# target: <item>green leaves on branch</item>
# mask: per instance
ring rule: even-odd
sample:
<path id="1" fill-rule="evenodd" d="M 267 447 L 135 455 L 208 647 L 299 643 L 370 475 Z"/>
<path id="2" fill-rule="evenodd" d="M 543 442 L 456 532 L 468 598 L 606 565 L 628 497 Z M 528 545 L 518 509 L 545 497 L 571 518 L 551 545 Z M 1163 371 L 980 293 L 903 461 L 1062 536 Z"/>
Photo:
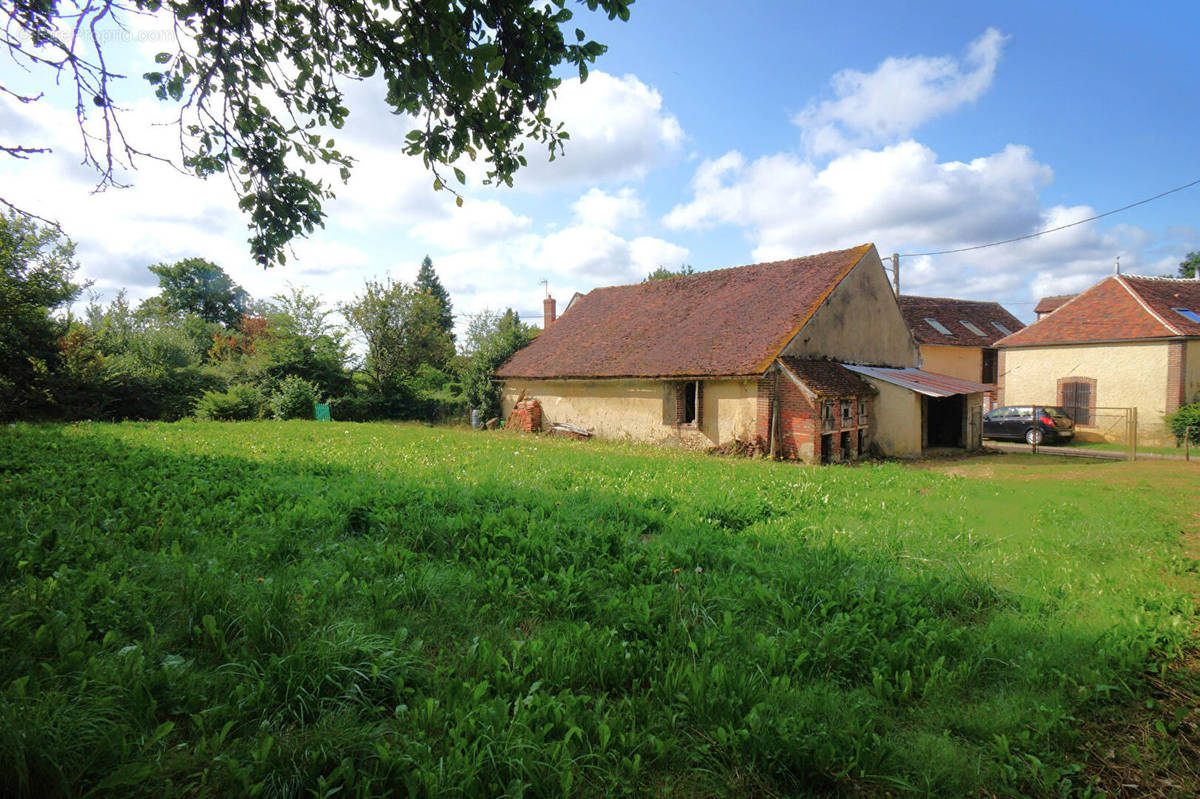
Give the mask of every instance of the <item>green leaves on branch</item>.
<path id="1" fill-rule="evenodd" d="M 560 81 L 552 74 L 558 65 L 571 64 L 585 80 L 589 65 L 606 50 L 577 27 L 569 44 L 560 28 L 575 16 L 562 0 L 546 3 L 523 0 L 464 0 L 455 4 L 397 3 L 386 9 L 364 0 L 336 1 L 265 0 L 254 4 L 199 3 L 194 0 L 134 0 L 139 10 L 170 9 L 189 47 L 153 58 L 164 69 L 143 74 L 160 99 L 181 102 L 191 118 L 185 125 L 186 164 L 201 176 L 230 172 L 237 175 L 241 207 L 250 217 L 250 245 L 254 258 L 264 266 L 286 263 L 285 248 L 293 238 L 311 233 L 324 221 L 323 201 L 333 196 L 326 184 L 309 176 L 300 165 L 331 164 L 345 182 L 354 162 L 319 130 L 342 127 L 349 113 L 340 87 L 346 82 L 380 74 L 387 87 L 386 101 L 395 114 L 411 116 L 419 125 L 404 138 L 404 153 L 420 156 L 436 178 L 439 167 L 451 167 L 459 184 L 465 184 L 467 175 L 453 164 L 461 158 L 485 156 L 485 184 L 512 184 L 514 173 L 528 162 L 522 151 L 527 140 L 545 145 L 551 160 L 562 153 L 567 134 L 545 115 L 546 105 Z M 604 11 L 610 19 L 628 19 L 631 0 L 582 0 L 588 11 Z M 434 188 L 447 188 L 439 177 Z"/>

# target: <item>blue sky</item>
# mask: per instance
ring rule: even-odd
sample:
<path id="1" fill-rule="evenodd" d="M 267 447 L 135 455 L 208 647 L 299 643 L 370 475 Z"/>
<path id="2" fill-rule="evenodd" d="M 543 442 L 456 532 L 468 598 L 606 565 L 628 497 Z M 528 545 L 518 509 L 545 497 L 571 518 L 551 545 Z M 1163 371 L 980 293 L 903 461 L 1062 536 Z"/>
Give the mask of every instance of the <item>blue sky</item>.
<path id="1" fill-rule="evenodd" d="M 59 221 L 78 243 L 82 272 L 104 298 L 124 286 L 138 299 L 155 290 L 148 264 L 196 255 L 215 260 L 256 296 L 269 297 L 292 283 L 319 293 L 331 306 L 352 296 L 367 278 L 412 279 L 422 256 L 430 254 L 460 313 L 510 306 L 537 315 L 545 278 L 556 296 L 639 279 L 656 266 L 716 268 L 801 255 L 872 241 L 882 253 L 921 253 L 1004 239 L 1091 216 L 1200 178 L 1195 136 L 1200 80 L 1191 39 L 1200 12 L 1183 4 L 945 3 L 641 2 L 627 23 L 612 23 L 579 7 L 576 21 L 610 47 L 585 83 L 565 81 L 551 110 L 573 133 L 565 159 L 528 168 L 512 191 L 469 185 L 462 210 L 431 188 L 432 178 L 399 151 L 407 120 L 389 115 L 374 84 L 350 86 L 352 118 L 338 142 L 361 160 L 355 176 L 327 206 L 328 227 L 297 246 L 290 265 L 265 271 L 251 264 L 232 192 L 218 180 L 202 183 L 145 160 L 128 176 L 135 187 L 92 197 L 68 97 L 48 86 L 45 101 L 20 108 L 0 98 L 0 128 L 55 146 L 51 156 L 0 165 L 4 196 Z M 1169 274 L 1188 251 L 1200 249 L 1200 186 L 1114 216 L 1022 243 L 959 255 L 901 259 L 903 292 L 997 300 L 1026 320 L 1039 296 L 1081 290 L 1110 272 L 1118 255 L 1124 272 Z M 169 129 L 144 124 L 170 117 L 135 79 L 119 90 L 140 141 L 174 153 Z M 137 20 L 132 37 L 113 39 L 108 50 L 134 75 L 149 68 L 161 22 Z"/>

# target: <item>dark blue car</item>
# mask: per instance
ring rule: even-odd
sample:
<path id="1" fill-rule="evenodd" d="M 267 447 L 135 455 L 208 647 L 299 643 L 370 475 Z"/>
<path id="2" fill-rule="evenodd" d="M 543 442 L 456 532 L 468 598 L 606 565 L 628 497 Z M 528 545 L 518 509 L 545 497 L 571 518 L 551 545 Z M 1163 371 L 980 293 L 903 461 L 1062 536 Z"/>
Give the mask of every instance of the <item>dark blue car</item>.
<path id="1" fill-rule="evenodd" d="M 983 437 L 994 439 L 1023 440 L 1029 444 L 1070 442 L 1074 435 L 1074 421 L 1062 408 L 1051 406 L 1002 406 L 990 410 L 983 418 Z"/>

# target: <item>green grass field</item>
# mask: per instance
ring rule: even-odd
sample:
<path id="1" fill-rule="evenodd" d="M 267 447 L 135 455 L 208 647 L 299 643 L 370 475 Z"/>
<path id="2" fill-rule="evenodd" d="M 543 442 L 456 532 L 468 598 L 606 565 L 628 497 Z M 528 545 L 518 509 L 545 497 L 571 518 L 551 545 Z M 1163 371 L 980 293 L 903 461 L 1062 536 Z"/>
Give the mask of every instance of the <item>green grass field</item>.
<path id="1" fill-rule="evenodd" d="M 1183 531 L 1195 531 L 1200 471 L 1191 464 L 1095 462 L 993 455 L 931 466 L 888 464 L 822 469 L 614 445 L 408 426 L 292 422 L 18 426 L 0 429 L 0 789 L 7 796 L 553 796 L 1094 795 L 1088 736 L 1156 705 L 1155 691 L 1196 643 L 1196 566 Z M 1190 710 L 1176 706 L 1162 729 L 1163 763 L 1180 756 L 1168 745 Z"/>

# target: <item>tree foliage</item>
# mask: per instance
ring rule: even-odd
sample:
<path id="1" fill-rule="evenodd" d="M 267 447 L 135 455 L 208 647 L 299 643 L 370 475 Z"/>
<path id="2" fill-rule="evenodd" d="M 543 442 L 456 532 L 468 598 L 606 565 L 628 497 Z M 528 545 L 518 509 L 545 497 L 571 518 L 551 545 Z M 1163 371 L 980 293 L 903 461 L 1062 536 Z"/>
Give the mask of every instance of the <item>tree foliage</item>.
<path id="1" fill-rule="evenodd" d="M 1181 277 L 1190 278 L 1195 278 L 1200 267 L 1200 252 L 1189 252 L 1185 259 L 1180 263 L 1178 272 Z"/>
<path id="2" fill-rule="evenodd" d="M 417 289 L 426 293 L 438 300 L 442 308 L 439 324 L 442 330 L 448 334 L 453 342 L 455 337 L 453 332 L 454 322 L 450 297 L 434 270 L 431 258 L 427 254 L 423 260 L 415 284 Z"/>
<path id="3" fill-rule="evenodd" d="M 661 265 L 652 272 L 647 275 L 643 282 L 644 283 L 652 281 L 690 275 L 694 274 L 694 268 L 689 264 L 684 264 L 677 270 L 671 270 Z"/>
<path id="4" fill-rule="evenodd" d="M 162 307 L 167 313 L 192 314 L 207 322 L 219 324 L 229 328 L 236 328 L 246 310 L 249 299 L 247 292 L 237 285 L 221 267 L 202 258 L 188 258 L 169 264 L 150 265 L 149 270 L 158 276 Z"/>
<path id="5" fill-rule="evenodd" d="M 574 16 L 564 0 L 461 0 L 454 2 L 377 3 L 366 0 L 262 0 L 239 3 L 192 0 L 19 0 L 0 4 L 1 39 L 18 64 L 74 82 L 78 123 L 84 131 L 84 160 L 99 171 L 101 187 L 119 184 L 119 170 L 146 154 L 124 136 L 114 85 L 119 77 L 105 63 L 103 48 L 105 29 L 127 23 L 131 12 L 158 12 L 172 22 L 179 46 L 159 54 L 144 76 L 161 100 L 178 104 L 184 164 L 201 177 L 226 174 L 240 198 L 239 206 L 249 217 L 251 253 L 263 266 L 284 262 L 286 243 L 321 226 L 330 185 L 307 169 L 319 163 L 338 169 L 344 181 L 354 161 L 327 134 L 342 127 L 349 113 L 342 90 L 346 82 L 379 75 L 387 86 L 387 104 L 412 122 L 403 150 L 422 157 L 438 190 L 446 185 L 441 169 L 450 168 L 460 184 L 466 176 L 454 163 L 465 157 L 486 162 L 486 182 L 511 185 L 514 173 L 526 163 L 525 142 L 545 145 L 552 159 L 562 152 L 568 133 L 546 116 L 546 105 L 560 81 L 553 72 L 562 63 L 575 67 L 581 78 L 605 48 L 570 23 Z M 588 9 L 626 20 L 632 0 L 579 0 Z M 45 147 L 5 144 L 3 151 L 20 159 L 46 151 Z M 29 103 L 38 99 L 0 84 L 0 91 Z"/>
<path id="6" fill-rule="evenodd" d="M 421 364 L 444 365 L 453 354 L 453 342 L 440 325 L 442 307 L 434 297 L 410 285 L 390 280 L 366 282 L 363 293 L 342 307 L 342 313 L 367 344 L 366 367 L 378 391 L 385 393 L 389 384 L 407 375 L 413 374 Z"/>
<path id="7" fill-rule="evenodd" d="M 529 344 L 539 332 L 537 328 L 521 322 L 516 312 L 510 308 L 498 315 L 485 311 L 475 317 L 469 327 L 470 334 L 478 344 L 464 376 L 463 390 L 470 407 L 480 409 L 486 419 L 500 414 L 500 396 L 499 387 L 493 379 L 494 371 L 516 352 Z"/>
<path id="8" fill-rule="evenodd" d="M 37 388 L 38 380 L 54 367 L 59 357 L 58 338 L 67 332 L 67 321 L 53 317 L 52 312 L 75 299 L 84 287 L 72 281 L 77 270 L 73 243 L 58 231 L 15 213 L 0 214 L 0 418 L 8 418 L 23 412 L 33 412 L 47 400 Z"/>

